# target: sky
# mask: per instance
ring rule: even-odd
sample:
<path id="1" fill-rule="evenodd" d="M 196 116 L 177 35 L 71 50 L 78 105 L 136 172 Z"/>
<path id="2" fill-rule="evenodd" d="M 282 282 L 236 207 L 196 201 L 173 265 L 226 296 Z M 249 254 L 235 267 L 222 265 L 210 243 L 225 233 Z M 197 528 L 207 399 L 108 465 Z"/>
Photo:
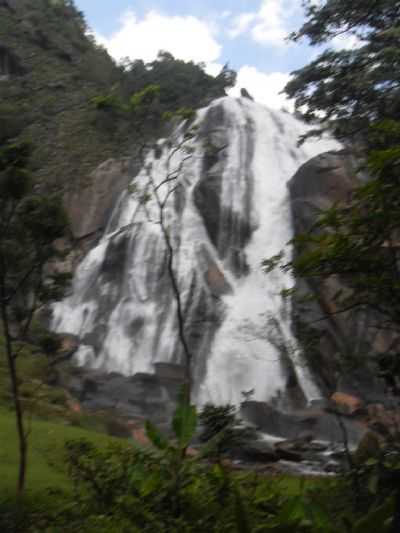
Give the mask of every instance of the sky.
<path id="1" fill-rule="evenodd" d="M 300 0 L 204 0 L 193 2 L 186 0 L 75 0 L 77 7 L 84 13 L 89 26 L 99 41 L 117 61 L 125 57 L 147 61 L 155 59 L 159 50 L 169 51 L 177 58 L 188 61 L 203 62 L 208 73 L 216 75 L 225 63 L 238 72 L 237 86 L 231 91 L 233 95 L 239 94 L 240 87 L 245 87 L 256 100 L 273 108 L 293 107 L 280 92 L 290 78 L 290 73 L 310 61 L 316 54 L 315 50 L 304 44 L 289 43 L 286 38 L 291 31 L 299 28 L 303 20 L 303 11 Z"/>

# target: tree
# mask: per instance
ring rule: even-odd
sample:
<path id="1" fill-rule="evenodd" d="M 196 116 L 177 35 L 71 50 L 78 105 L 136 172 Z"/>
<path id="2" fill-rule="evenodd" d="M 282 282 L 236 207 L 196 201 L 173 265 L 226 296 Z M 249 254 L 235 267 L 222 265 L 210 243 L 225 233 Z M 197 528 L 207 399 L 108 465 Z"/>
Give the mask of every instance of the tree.
<path id="1" fill-rule="evenodd" d="M 304 118 L 316 124 L 318 130 L 329 128 L 337 135 L 351 142 L 360 158 L 360 165 L 369 170 L 371 178 L 355 190 L 351 201 L 345 206 L 334 206 L 323 213 L 311 233 L 297 236 L 295 242 L 297 253 L 296 259 L 288 265 L 298 276 L 325 279 L 334 275 L 339 276 L 352 289 L 337 295 L 337 303 L 341 311 L 363 307 L 373 309 L 379 317 L 379 327 L 394 328 L 398 333 L 400 328 L 398 246 L 400 175 L 400 71 L 396 67 L 400 61 L 399 45 L 400 39 L 400 3 L 384 0 L 355 2 L 350 5 L 342 0 L 329 0 L 317 5 L 309 0 L 306 4 L 306 21 L 300 30 L 291 37 L 296 41 L 306 36 L 312 45 L 324 44 L 333 38 L 349 32 L 358 40 L 358 46 L 350 50 L 326 50 L 310 64 L 296 72 L 286 87 L 287 95 L 296 98 L 296 107 L 303 110 Z"/>
<path id="2" fill-rule="evenodd" d="M 185 373 L 185 384 L 183 394 L 184 401 L 190 406 L 192 393 L 192 367 L 193 355 L 188 340 L 186 328 L 184 308 L 178 273 L 176 269 L 176 236 L 173 229 L 173 222 L 168 211 L 171 203 L 171 199 L 178 189 L 179 181 L 185 165 L 193 156 L 189 142 L 195 137 L 196 126 L 190 124 L 196 113 L 190 109 L 180 109 L 175 112 L 164 112 L 160 109 L 159 100 L 161 89 L 156 85 L 151 85 L 131 96 L 129 111 L 138 131 L 143 132 L 144 141 L 139 152 L 139 158 L 143 168 L 144 182 L 139 189 L 129 191 L 139 196 L 139 200 L 149 220 L 149 212 L 147 208 L 147 203 L 152 200 L 156 207 L 156 219 L 151 221 L 159 225 L 166 250 L 166 266 L 176 308 L 176 315 L 179 340 L 183 354 Z M 148 163 L 146 157 L 149 153 L 157 157 L 157 145 L 154 141 L 146 142 L 146 138 L 150 138 L 152 129 L 156 123 L 160 125 L 165 118 L 170 119 L 175 118 L 186 121 L 184 131 L 169 147 L 168 155 L 163 161 L 161 172 L 161 179 L 154 178 L 152 163 Z M 150 131 L 146 128 L 150 122 Z M 178 156 L 178 163 L 174 160 Z"/>
<path id="3" fill-rule="evenodd" d="M 288 96 L 296 99 L 296 109 L 301 111 L 304 118 L 319 125 L 328 121 L 335 135 L 346 138 L 356 135 L 366 141 L 365 136 L 371 125 L 386 119 L 398 120 L 400 116 L 400 51 L 398 46 L 400 38 L 400 2 L 391 0 L 356 0 L 350 4 L 344 0 L 326 0 L 317 4 L 310 0 L 306 0 L 306 21 L 299 31 L 291 35 L 294 42 L 307 37 L 312 46 L 330 44 L 334 38 L 339 39 L 344 35 L 353 40 L 351 49 L 343 50 L 327 49 L 309 64 L 293 73 L 293 78 L 287 85 L 285 90 Z"/>
<path id="4" fill-rule="evenodd" d="M 310 232 L 296 236 L 293 242 L 297 252 L 294 260 L 284 266 L 297 276 L 310 280 L 325 280 L 333 276 L 339 277 L 345 290 L 337 292 L 335 302 L 338 312 L 363 309 L 371 311 L 375 319 L 371 327 L 389 330 L 393 336 L 391 349 L 380 355 L 379 362 L 384 375 L 393 392 L 400 393 L 396 381 L 400 376 L 400 315 L 399 298 L 400 294 L 399 241 L 400 218 L 399 214 L 400 178 L 400 2 L 391 0 L 357 0 L 350 3 L 345 0 L 327 0 L 318 3 L 306 0 L 306 20 L 300 30 L 292 35 L 293 41 L 308 37 L 311 45 L 324 45 L 344 35 L 353 39 L 353 47 L 348 50 L 327 49 L 308 65 L 293 73 L 293 78 L 286 87 L 287 96 L 295 98 L 297 111 L 302 113 L 304 118 L 315 125 L 314 134 L 328 128 L 337 136 L 347 141 L 359 157 L 360 166 L 368 170 L 370 178 L 358 187 L 346 205 L 336 205 L 323 212 Z M 392 466 L 385 470 L 385 483 L 393 490 L 397 483 L 396 508 L 392 529 L 397 532 L 400 527 L 400 493 L 396 468 Z M 399 443 L 395 441 L 390 443 L 391 456 L 399 464 Z M 384 450 L 382 465 L 387 461 Z"/>
<path id="5" fill-rule="evenodd" d="M 141 60 L 131 61 L 127 60 L 123 62 L 123 90 L 128 99 L 131 94 L 137 94 L 150 86 L 160 86 L 159 107 L 162 112 L 174 112 L 181 108 L 191 108 L 196 109 L 209 103 L 212 99 L 225 96 L 227 90 L 236 83 L 236 73 L 226 64 L 215 78 L 205 72 L 203 63 L 197 64 L 191 61 L 187 62 L 176 58 L 167 51 L 160 51 L 156 59 L 149 63 L 145 63 Z M 157 130 L 152 133 L 159 134 Z"/>
<path id="6" fill-rule="evenodd" d="M 36 194 L 29 167 L 30 145 L 25 142 L 17 142 L 9 139 L 0 145 L 0 317 L 11 386 L 11 391 L 15 410 L 19 447 L 19 469 L 17 489 L 17 496 L 19 500 L 24 490 L 27 454 L 27 433 L 24 426 L 23 407 L 20 395 L 17 362 L 19 351 L 16 341 L 24 338 L 28 331 L 35 311 L 39 305 L 59 297 L 67 280 L 66 276 L 48 270 L 50 261 L 61 256 L 53 242 L 64 235 L 68 226 L 67 220 L 59 197 Z"/>

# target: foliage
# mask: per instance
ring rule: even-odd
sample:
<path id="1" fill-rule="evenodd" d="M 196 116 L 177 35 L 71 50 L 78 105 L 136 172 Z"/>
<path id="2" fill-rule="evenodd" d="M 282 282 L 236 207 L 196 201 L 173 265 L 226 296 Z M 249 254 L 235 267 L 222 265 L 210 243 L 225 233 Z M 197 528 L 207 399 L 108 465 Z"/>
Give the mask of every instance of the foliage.
<path id="1" fill-rule="evenodd" d="M 32 425 L 31 469 L 28 478 L 28 487 L 36 490 L 26 501 L 25 514 L 21 516 L 20 531 L 35 533 L 59 530 L 68 533 L 98 533 L 147 531 L 201 533 L 205 531 L 225 532 L 336 533 L 346 531 L 372 533 L 387 531 L 392 510 L 392 500 L 385 500 L 383 504 L 372 505 L 368 513 L 363 516 L 354 514 L 349 506 L 350 490 L 339 480 L 296 480 L 294 484 L 287 480 L 248 472 L 238 474 L 219 464 L 211 465 L 204 460 L 201 448 L 197 457 L 182 455 L 182 448 L 194 434 L 193 409 L 180 405 L 181 413 L 175 417 L 176 436 L 186 434 L 185 440 L 171 444 L 154 426 L 148 425 L 148 434 L 155 447 L 141 448 L 129 443 L 83 432 L 74 428 L 34 421 Z M 14 507 L 13 499 L 4 497 L 4 475 L 0 487 L 0 524 L 4 531 L 13 526 Z M 1 445 L 1 457 L 8 460 L 7 464 L 15 460 L 15 441 L 10 441 L 5 448 Z M 0 428 L 13 434 L 11 417 L 0 412 Z M 62 443 L 65 438 L 70 438 L 65 447 L 66 466 L 61 461 Z M 15 471 L 7 467 L 5 472 L 14 475 Z M 64 476 L 69 471 L 70 483 Z M 50 487 L 55 483 L 59 489 Z"/>
<path id="2" fill-rule="evenodd" d="M 0 2 L 0 40 L 17 59 L 24 74 L 13 76 L 0 84 L 0 115 L 7 109 L 15 110 L 18 117 L 23 117 L 23 127 L 18 133 L 18 140 L 31 139 L 39 140 L 32 155 L 32 170 L 36 179 L 45 189 L 70 191 L 83 186 L 92 170 L 107 158 L 125 155 L 131 151 L 131 141 L 132 129 L 125 123 L 106 131 L 97 117 L 97 112 L 88 102 L 97 95 L 119 90 L 122 73 L 103 47 L 99 46 L 89 32 L 83 15 L 71 1 L 25 0 L 21 2 L 12 2 L 14 9 L 8 9 L 6 2 Z M 2 124 L 0 138 L 6 128 L 11 134 L 6 113 L 6 121 Z"/>
<path id="3" fill-rule="evenodd" d="M 292 37 L 296 40 L 306 35 L 313 44 L 320 44 L 340 32 L 351 31 L 360 41 L 360 46 L 348 51 L 326 51 L 309 65 L 297 72 L 286 88 L 289 95 L 296 97 L 296 106 L 307 105 L 306 118 L 316 120 L 318 114 L 324 112 L 329 125 L 336 134 L 362 139 L 363 168 L 369 171 L 370 178 L 356 189 L 347 205 L 334 205 L 323 212 L 309 233 L 298 235 L 294 240 L 296 259 L 285 266 L 298 276 L 311 280 L 319 280 L 337 276 L 344 287 L 334 298 L 337 312 L 352 310 L 367 309 L 375 316 L 372 327 L 393 331 L 394 339 L 390 351 L 379 355 L 381 370 L 392 390 L 396 392 L 396 376 L 400 376 L 398 335 L 400 323 L 398 262 L 399 194 L 400 132 L 398 69 L 393 69 L 396 52 L 393 48 L 399 40 L 398 16 L 399 4 L 385 1 L 359 3 L 351 8 L 341 0 L 331 0 L 318 7 L 308 3 L 306 24 Z"/>
<path id="4" fill-rule="evenodd" d="M 208 443 L 209 454 L 218 456 L 241 445 L 248 435 L 248 430 L 239 426 L 239 422 L 236 415 L 236 408 L 232 405 L 228 405 L 216 406 L 212 404 L 206 404 L 200 413 L 199 418 L 201 425 L 201 431 L 199 435 L 199 440 L 204 443 Z"/>
<path id="5" fill-rule="evenodd" d="M 15 411 L 18 432 L 20 461 L 17 488 L 17 498 L 21 498 L 25 486 L 27 451 L 27 432 L 25 427 L 21 394 L 22 388 L 18 376 L 17 358 L 20 354 L 20 348 L 16 346 L 16 336 L 23 337 L 27 334 L 35 312 L 40 305 L 62 295 L 67 281 L 66 277 L 46 270 L 50 261 L 59 258 L 60 254 L 54 241 L 64 235 L 69 225 L 59 197 L 35 194 L 29 168 L 29 159 L 32 148 L 25 142 L 20 142 L 10 139 L 0 144 L 0 319 L 5 342 L 4 346 L 10 385 L 10 390 Z"/>
<path id="6" fill-rule="evenodd" d="M 339 531 L 330 525 L 328 515 L 314 500 L 313 492 L 304 492 L 303 497 L 294 497 L 272 489 L 269 481 L 250 474 L 235 476 L 220 465 L 211 466 L 198 458 L 190 458 L 183 453 L 194 434 L 196 426 L 196 409 L 185 403 L 184 398 L 177 409 L 172 426 L 175 432 L 176 444 L 172 444 L 151 424 L 147 423 L 147 433 L 155 448 L 151 449 L 129 448 L 115 445 L 101 451 L 86 441 L 68 442 L 67 447 L 67 459 L 71 475 L 75 485 L 78 508 L 69 507 L 52 525 L 62 524 L 65 531 L 127 531 L 202 532 L 206 531 L 227 532 L 261 532 L 266 531 L 332 532 Z M 86 516 L 83 530 L 82 516 Z"/>
<path id="7" fill-rule="evenodd" d="M 236 73 L 226 65 L 216 77 L 208 75 L 204 70 L 204 65 L 176 59 L 169 52 L 161 51 L 156 60 L 147 64 L 140 60 L 132 62 L 126 60 L 123 66 L 125 75 L 124 82 L 124 90 L 127 95 L 138 93 L 148 86 L 160 86 L 160 106 L 162 111 L 176 111 L 181 108 L 192 108 L 196 109 L 209 103 L 212 99 L 226 95 L 226 90 L 234 85 L 236 80 Z"/>
<path id="8" fill-rule="evenodd" d="M 154 140 L 160 136 L 164 128 L 165 122 L 175 117 L 185 120 L 191 120 L 199 107 L 208 104 L 212 99 L 226 95 L 226 89 L 234 85 L 236 80 L 236 73 L 225 66 L 217 77 L 212 77 L 204 72 L 204 65 L 175 59 L 169 52 L 160 52 L 156 60 L 150 63 L 145 63 L 140 60 L 132 62 L 126 60 L 122 65 L 122 78 L 120 90 L 116 92 L 114 86 L 110 93 L 93 97 L 92 102 L 97 110 L 106 114 L 115 122 L 126 123 L 133 127 L 133 134 L 139 142 Z M 107 124 L 112 128 L 112 121 Z"/>
<path id="9" fill-rule="evenodd" d="M 33 313 L 39 302 L 44 303 L 62 295 L 62 290 L 69 278 L 57 273 L 44 272 L 49 260 L 64 257 L 54 244 L 57 239 L 65 235 L 68 227 L 68 221 L 59 196 L 45 196 L 36 194 L 28 166 L 31 148 L 27 143 L 10 141 L 0 146 L 0 189 L 1 193 L 0 204 L 0 285 L 4 291 L 5 303 L 11 312 L 10 318 L 20 323 L 23 328 L 29 325 Z"/>
<path id="10" fill-rule="evenodd" d="M 355 44 L 349 49 L 328 49 L 307 65 L 294 73 L 293 78 L 286 87 L 287 95 L 296 99 L 296 108 L 303 111 L 303 116 L 309 121 L 319 124 L 328 120 L 335 135 L 342 137 L 365 134 L 371 125 L 383 120 L 400 118 L 399 93 L 400 54 L 399 50 L 400 28 L 400 9 L 399 2 L 390 0 L 358 0 L 350 4 L 344 0 L 326 0 L 320 3 L 306 0 L 306 21 L 299 31 L 293 34 L 292 38 L 297 41 L 305 37 L 309 39 L 311 45 L 332 44 L 332 39 L 336 37 L 340 47 L 340 35 L 352 36 Z"/>
<path id="11" fill-rule="evenodd" d="M 399 53 L 400 31 L 400 3 L 387 0 L 365 0 L 349 3 L 344 0 L 327 0 L 317 3 L 307 0 L 306 5 L 306 21 L 297 33 L 292 34 L 294 41 L 306 37 L 312 45 L 331 44 L 333 38 L 339 39 L 342 34 L 353 37 L 354 45 L 349 49 L 327 49 L 308 65 L 296 72 L 286 88 L 287 95 L 296 98 L 296 108 L 303 111 L 304 117 L 316 125 L 315 133 L 328 128 L 335 134 L 352 143 L 353 150 L 360 158 L 360 168 L 368 171 L 369 177 L 357 187 L 346 204 L 335 205 L 323 211 L 311 231 L 295 237 L 296 258 L 282 268 L 291 270 L 294 274 L 313 283 L 337 277 L 342 287 L 332 299 L 337 313 L 352 310 L 368 310 L 372 329 L 390 332 L 392 339 L 391 346 L 378 356 L 382 374 L 393 393 L 399 394 L 400 363 L 399 352 L 400 339 L 399 288 L 399 225 L 400 103 Z M 400 494 L 398 482 L 398 434 L 394 441 L 386 440 L 379 457 L 358 465 L 356 474 L 364 477 L 364 483 L 360 485 L 362 494 L 356 495 L 362 509 L 369 511 L 366 517 L 361 518 L 352 531 L 362 531 L 367 527 L 390 528 L 394 533 L 400 526 Z M 273 258 L 265 266 L 275 267 L 279 259 Z M 391 495 L 395 489 L 396 495 L 395 507 Z M 365 498 L 365 487 L 371 489 Z"/>

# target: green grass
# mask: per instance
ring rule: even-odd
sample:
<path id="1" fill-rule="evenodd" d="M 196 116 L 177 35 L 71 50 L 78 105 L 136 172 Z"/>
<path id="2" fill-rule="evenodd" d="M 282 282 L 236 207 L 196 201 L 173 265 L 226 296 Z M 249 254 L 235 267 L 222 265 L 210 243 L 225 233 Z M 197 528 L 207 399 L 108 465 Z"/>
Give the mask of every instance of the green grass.
<path id="1" fill-rule="evenodd" d="M 30 432 L 27 443 L 29 447 L 27 477 L 26 484 L 27 494 L 39 493 L 51 488 L 69 491 L 72 487 L 68 478 L 63 460 L 64 444 L 67 440 L 84 438 L 93 442 L 100 447 L 104 446 L 116 440 L 109 436 L 60 423 L 55 423 L 34 419 L 28 425 Z M 0 463 L 1 467 L 0 484 L 0 494 L 12 494 L 15 490 L 18 468 L 18 444 L 14 413 L 0 407 Z"/>

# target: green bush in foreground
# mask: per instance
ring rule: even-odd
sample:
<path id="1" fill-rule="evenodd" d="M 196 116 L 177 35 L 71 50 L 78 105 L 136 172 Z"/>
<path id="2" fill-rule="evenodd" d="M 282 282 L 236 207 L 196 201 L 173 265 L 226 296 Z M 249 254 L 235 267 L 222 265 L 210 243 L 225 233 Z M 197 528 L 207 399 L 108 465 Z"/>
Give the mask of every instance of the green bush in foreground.
<path id="1" fill-rule="evenodd" d="M 208 456 L 216 456 L 212 449 L 215 444 L 212 438 L 194 455 L 188 453 L 188 447 L 197 430 L 197 413 L 193 406 L 181 404 L 176 411 L 173 423 L 175 438 L 171 443 L 153 424 L 147 423 L 147 434 L 153 447 L 140 448 L 124 441 L 101 441 L 101 434 L 95 439 L 75 438 L 66 442 L 64 472 L 66 468 L 73 488 L 52 489 L 30 494 L 16 520 L 15 500 L 0 498 L 0 530 L 4 532 L 55 533 L 124 533 L 149 532 L 193 533 L 216 532 L 261 533 L 265 532 L 296 533 L 382 533 L 390 531 L 393 512 L 393 498 L 389 495 L 356 511 L 352 507 L 351 492 L 342 478 L 331 479 L 301 480 L 234 471 L 229 464 L 209 462 Z M 62 465 L 62 461 L 53 464 L 58 468 Z"/>

